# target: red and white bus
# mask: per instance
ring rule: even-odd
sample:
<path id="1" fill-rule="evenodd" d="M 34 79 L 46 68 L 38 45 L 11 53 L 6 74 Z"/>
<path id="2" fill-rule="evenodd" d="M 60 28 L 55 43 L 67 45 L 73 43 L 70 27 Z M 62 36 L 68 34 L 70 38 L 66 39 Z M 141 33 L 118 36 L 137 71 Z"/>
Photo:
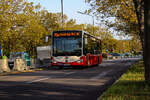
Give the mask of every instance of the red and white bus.
<path id="1" fill-rule="evenodd" d="M 97 65 L 102 63 L 102 55 L 101 40 L 98 38 L 84 31 L 76 30 L 64 30 L 62 31 L 55 31 L 53 32 L 51 38 L 52 36 L 52 53 L 51 62 L 51 66 L 61 66 L 59 67 L 66 66 L 88 66 Z"/>

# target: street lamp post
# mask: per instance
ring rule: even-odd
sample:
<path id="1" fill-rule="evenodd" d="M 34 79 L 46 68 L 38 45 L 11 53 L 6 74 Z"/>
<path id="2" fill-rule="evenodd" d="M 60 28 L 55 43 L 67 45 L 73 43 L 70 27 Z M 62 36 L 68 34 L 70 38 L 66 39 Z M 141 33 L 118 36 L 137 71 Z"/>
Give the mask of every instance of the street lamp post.
<path id="1" fill-rule="evenodd" d="M 94 16 L 92 16 L 93 24 L 93 36 L 95 34 L 94 31 Z"/>
<path id="2" fill-rule="evenodd" d="M 61 0 L 61 8 L 62 20 L 62 30 L 64 30 L 64 22 L 63 9 L 63 0 Z"/>
<path id="3" fill-rule="evenodd" d="M 94 16 L 92 15 L 87 14 L 79 11 L 76 12 L 84 15 L 86 15 L 91 16 L 93 21 L 93 36 L 95 34 L 94 31 Z"/>

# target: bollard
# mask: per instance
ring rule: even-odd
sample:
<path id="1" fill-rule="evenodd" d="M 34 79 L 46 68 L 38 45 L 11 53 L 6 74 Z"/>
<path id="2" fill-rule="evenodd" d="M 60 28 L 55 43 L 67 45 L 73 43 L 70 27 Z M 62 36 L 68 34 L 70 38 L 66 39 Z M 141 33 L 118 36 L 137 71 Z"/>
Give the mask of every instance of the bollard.
<path id="1" fill-rule="evenodd" d="M 0 68 L 1 72 L 10 72 L 11 71 L 9 67 L 8 66 L 8 59 L 6 57 L 5 59 L 1 59 L 0 62 Z"/>
<path id="2" fill-rule="evenodd" d="M 33 69 L 36 67 L 35 60 L 36 59 L 31 59 L 31 63 L 30 68 Z"/>
<path id="3" fill-rule="evenodd" d="M 30 67 L 26 66 L 26 62 L 25 59 L 15 59 L 14 64 L 13 70 L 16 71 L 20 71 L 29 70 L 29 68 Z"/>
<path id="4" fill-rule="evenodd" d="M 2 67 L 1 64 L 2 64 L 0 59 L 0 73 L 3 73 Z"/>

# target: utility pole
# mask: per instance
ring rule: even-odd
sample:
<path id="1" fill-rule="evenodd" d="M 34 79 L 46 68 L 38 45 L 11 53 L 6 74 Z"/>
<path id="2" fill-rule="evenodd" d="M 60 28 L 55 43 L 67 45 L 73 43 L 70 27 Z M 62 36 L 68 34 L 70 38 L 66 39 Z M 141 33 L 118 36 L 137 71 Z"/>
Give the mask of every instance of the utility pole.
<path id="1" fill-rule="evenodd" d="M 93 36 L 95 34 L 94 31 L 94 16 L 92 16 L 93 24 Z"/>
<path id="2" fill-rule="evenodd" d="M 63 0 L 61 0 L 61 9 L 62 21 L 62 30 L 64 30 L 64 22 L 63 9 Z"/>

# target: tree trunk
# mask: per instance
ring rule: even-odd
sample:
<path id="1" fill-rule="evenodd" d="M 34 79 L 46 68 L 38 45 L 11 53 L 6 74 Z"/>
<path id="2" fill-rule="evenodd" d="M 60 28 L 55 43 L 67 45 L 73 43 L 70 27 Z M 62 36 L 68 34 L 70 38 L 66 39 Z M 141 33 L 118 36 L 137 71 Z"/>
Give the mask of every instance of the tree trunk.
<path id="1" fill-rule="evenodd" d="M 145 79 L 146 83 L 150 86 L 150 5 L 149 7 L 150 3 L 150 0 L 144 0 L 144 41 L 145 39 L 144 43 L 145 41 L 144 46 L 144 51 L 145 55 L 144 58 L 145 72 Z"/>
<path id="2" fill-rule="evenodd" d="M 138 20 L 138 24 L 139 36 L 141 41 L 143 52 L 143 58 L 144 56 L 144 12 L 143 9 L 144 11 L 143 7 L 144 5 L 143 4 L 143 0 L 140 1 L 142 2 L 137 1 L 139 0 L 133 0 L 135 10 L 137 19 Z M 139 4 L 140 3 L 140 6 Z"/>

